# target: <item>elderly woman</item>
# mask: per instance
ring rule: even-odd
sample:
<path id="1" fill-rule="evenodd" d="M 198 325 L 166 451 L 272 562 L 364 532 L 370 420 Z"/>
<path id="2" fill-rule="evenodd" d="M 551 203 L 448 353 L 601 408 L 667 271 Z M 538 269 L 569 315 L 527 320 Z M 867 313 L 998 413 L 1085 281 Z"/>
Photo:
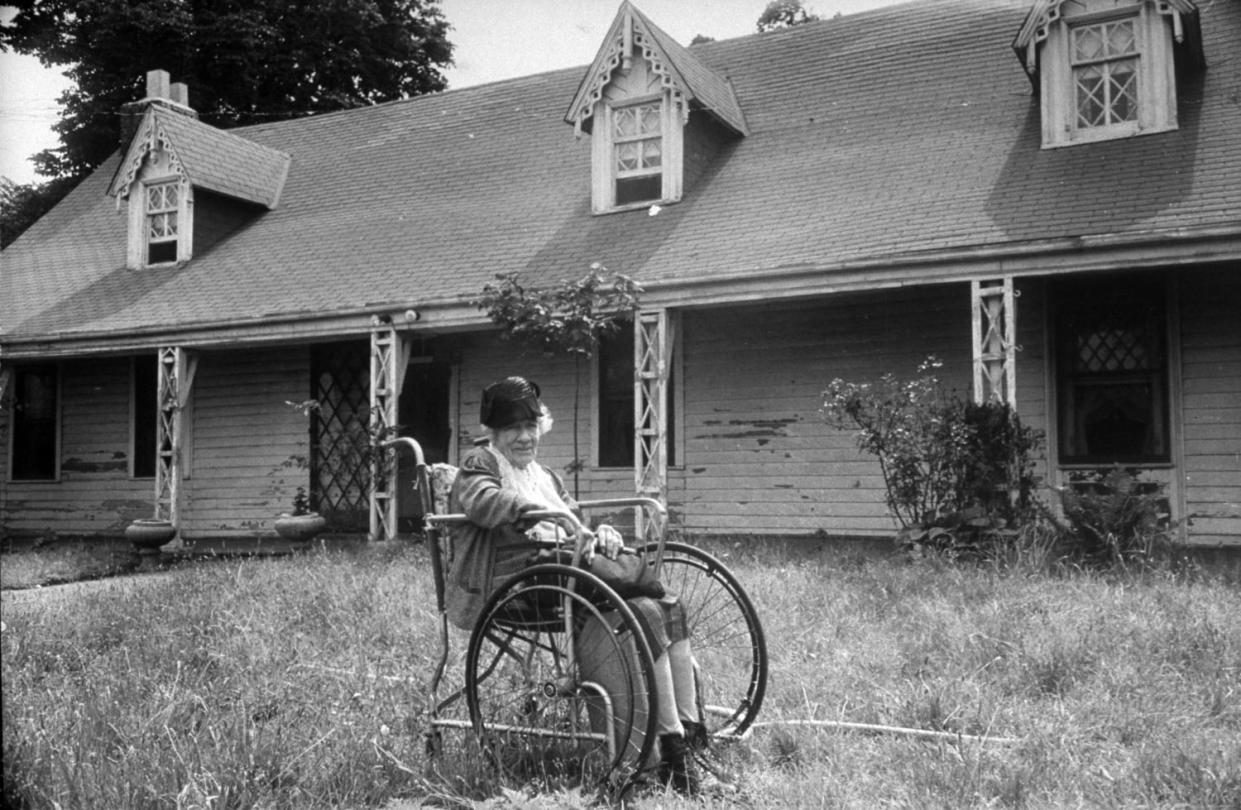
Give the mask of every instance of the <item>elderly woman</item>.
<path id="1" fill-rule="evenodd" d="M 541 402 L 538 386 L 522 377 L 510 377 L 488 386 L 483 392 L 480 419 L 489 442 L 474 448 L 463 458 L 450 495 L 450 511 L 464 513 L 471 523 L 456 529 L 454 561 L 449 580 L 447 603 L 449 619 L 460 628 L 471 629 L 491 591 L 530 563 L 533 533 L 555 532 L 550 524 L 532 524 L 524 515 L 537 510 L 555 509 L 581 514 L 558 475 L 536 461 L 541 437 L 550 427 L 550 415 Z M 655 698 L 660 751 L 659 780 L 682 793 L 695 793 L 699 786 L 687 740 L 698 741 L 706 737 L 699 722 L 692 659 L 683 609 L 673 596 L 660 599 L 640 598 L 627 600 L 646 630 L 655 660 Z M 592 532 L 583 525 L 577 530 L 583 534 L 587 559 L 597 551 L 614 559 L 624 543 L 616 529 L 603 524 Z"/>

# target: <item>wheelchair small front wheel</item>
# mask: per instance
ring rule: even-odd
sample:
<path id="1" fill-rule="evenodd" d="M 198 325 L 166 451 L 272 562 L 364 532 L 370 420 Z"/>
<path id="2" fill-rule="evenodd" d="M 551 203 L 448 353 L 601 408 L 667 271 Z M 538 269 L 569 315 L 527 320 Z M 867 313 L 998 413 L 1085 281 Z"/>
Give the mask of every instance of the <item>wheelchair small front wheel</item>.
<path id="1" fill-rule="evenodd" d="M 565 786 L 596 786 L 619 774 L 635 773 L 647 759 L 654 744 L 656 722 L 653 660 L 650 647 L 633 612 L 617 594 L 591 573 L 562 564 L 535 565 L 510 580 L 489 598 L 471 635 L 466 659 L 465 690 L 472 725 L 482 746 L 503 775 L 519 784 L 540 783 L 550 789 Z"/>

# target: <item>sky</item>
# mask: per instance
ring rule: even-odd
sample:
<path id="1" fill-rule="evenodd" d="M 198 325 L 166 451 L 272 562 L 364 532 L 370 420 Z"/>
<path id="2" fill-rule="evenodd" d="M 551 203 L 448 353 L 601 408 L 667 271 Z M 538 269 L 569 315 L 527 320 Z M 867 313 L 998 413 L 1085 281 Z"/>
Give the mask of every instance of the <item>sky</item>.
<path id="1" fill-rule="evenodd" d="M 620 4 L 620 0 L 440 0 L 441 7 L 452 28 L 448 38 L 454 45 L 454 65 L 445 70 L 450 90 L 551 70 L 587 64 L 592 60 Z M 0 175 L 22 184 L 38 180 L 29 156 L 59 143 L 50 127 L 58 118 L 58 96 L 71 85 L 58 68 L 43 68 L 34 57 L 0 52 Z M 688 44 L 697 33 L 722 40 L 756 32 L 756 22 L 769 0 L 632 0 L 648 18 L 682 44 Z M 894 4 L 900 0 L 805 0 L 802 6 L 823 18 Z M 0 5 L 0 20 L 10 20 L 14 9 Z"/>

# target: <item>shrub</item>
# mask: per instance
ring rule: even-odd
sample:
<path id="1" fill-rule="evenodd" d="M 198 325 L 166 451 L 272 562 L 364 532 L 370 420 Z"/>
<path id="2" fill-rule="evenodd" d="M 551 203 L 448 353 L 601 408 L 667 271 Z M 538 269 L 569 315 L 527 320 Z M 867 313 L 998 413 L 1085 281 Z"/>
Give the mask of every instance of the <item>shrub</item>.
<path id="1" fill-rule="evenodd" d="M 849 382 L 835 378 L 824 392 L 823 412 L 828 422 L 841 429 L 857 430 L 858 447 L 878 459 L 885 485 L 885 501 L 901 527 L 901 544 L 975 552 L 1011 535 L 1013 526 L 1031 511 L 1031 496 L 1036 484 L 1031 456 L 1041 441 L 1041 433 L 1022 425 L 1014 409 L 1003 403 L 971 403 L 946 390 L 935 371 L 943 365 L 932 356 L 918 366 L 918 377 L 903 381 L 888 373 L 873 382 Z"/>
<path id="2" fill-rule="evenodd" d="M 1173 524 L 1170 518 L 1170 510 L 1162 485 L 1157 482 L 1139 480 L 1138 471 L 1115 466 L 1111 468 L 1073 473 L 1069 486 L 1056 490 L 1068 525 L 1061 527 L 1072 542 L 1071 551 L 1084 562 L 1113 566 L 1152 560 L 1156 554 L 1166 549 L 1172 539 Z"/>

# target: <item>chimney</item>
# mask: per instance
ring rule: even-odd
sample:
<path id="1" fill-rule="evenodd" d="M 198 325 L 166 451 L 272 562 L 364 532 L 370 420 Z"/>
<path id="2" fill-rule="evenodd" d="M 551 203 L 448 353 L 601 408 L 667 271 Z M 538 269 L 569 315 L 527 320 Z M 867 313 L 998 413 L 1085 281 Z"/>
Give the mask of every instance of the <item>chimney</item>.
<path id="1" fill-rule="evenodd" d="M 141 100 L 123 104 L 119 110 L 120 124 L 120 145 L 122 150 L 127 148 L 148 108 L 153 105 L 197 119 L 198 115 L 188 104 L 188 86 L 184 83 L 170 83 L 170 75 L 166 70 L 156 69 L 148 72 L 146 78 L 146 96 Z"/>

